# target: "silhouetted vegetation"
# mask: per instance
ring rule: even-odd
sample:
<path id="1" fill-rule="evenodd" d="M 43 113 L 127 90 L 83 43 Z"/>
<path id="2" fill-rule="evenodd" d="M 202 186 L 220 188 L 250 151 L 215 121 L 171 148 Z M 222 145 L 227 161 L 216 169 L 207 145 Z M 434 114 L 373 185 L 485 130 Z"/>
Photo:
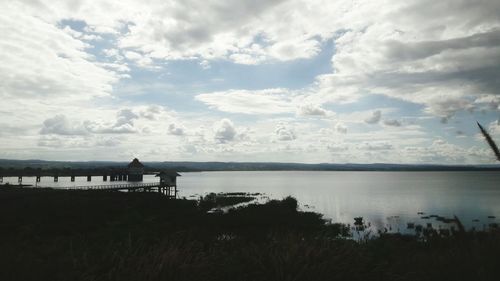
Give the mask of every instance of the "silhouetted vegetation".
<path id="1" fill-rule="evenodd" d="M 210 193 L 201 198 L 199 203 L 199 207 L 203 210 L 207 211 L 215 208 L 219 208 L 236 205 L 237 204 L 254 201 L 255 197 L 247 195 L 246 193 Z"/>
<path id="2" fill-rule="evenodd" d="M 0 280 L 221 280 L 498 280 L 498 254 L 500 250 L 500 233 L 494 231 L 486 233 L 468 233 L 453 237 L 432 236 L 423 243 L 410 236 L 382 234 L 380 238 L 356 242 L 349 238 L 349 229 L 346 225 L 325 223 L 320 214 L 297 211 L 297 201 L 291 197 L 259 205 L 253 204 L 231 210 L 225 214 L 208 213 L 201 206 L 205 203 L 191 200 L 169 200 L 156 193 L 132 193 L 85 191 L 61 191 L 46 189 L 30 189 L 2 187 L 0 193 Z"/>
<path id="3" fill-rule="evenodd" d="M 500 161 L 500 152 L 495 142 L 486 130 L 482 126 L 478 121 L 477 124 L 483 136 L 487 142 L 489 146 L 493 152 L 496 158 L 496 159 Z"/>

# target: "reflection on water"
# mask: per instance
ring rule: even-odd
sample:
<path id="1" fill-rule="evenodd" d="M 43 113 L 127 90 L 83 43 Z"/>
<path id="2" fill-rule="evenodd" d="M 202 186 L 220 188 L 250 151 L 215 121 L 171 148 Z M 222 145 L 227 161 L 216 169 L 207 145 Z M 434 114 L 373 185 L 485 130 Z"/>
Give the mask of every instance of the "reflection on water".
<path id="1" fill-rule="evenodd" d="M 500 214 L 500 173 L 492 172 L 320 172 L 274 171 L 272 172 L 218 172 L 186 173 L 179 179 L 180 195 L 186 197 L 193 194 L 203 194 L 207 192 L 232 192 L 239 191 L 265 193 L 271 198 L 280 199 L 290 195 L 295 197 L 304 209 L 320 212 L 333 221 L 354 224 L 354 217 L 362 217 L 373 229 L 391 232 L 413 232 L 415 228 L 408 228 L 408 223 L 427 227 L 429 223 L 436 229 L 454 226 L 453 222 L 438 220 L 437 216 L 445 218 L 453 218 L 455 214 L 466 227 L 480 230 L 496 222 Z"/>
<path id="2" fill-rule="evenodd" d="M 415 228 L 408 228 L 408 222 L 426 227 L 430 223 L 433 228 L 447 227 L 454 223 L 438 220 L 438 217 L 451 218 L 456 215 L 466 227 L 481 230 L 493 223 L 497 223 L 500 216 L 500 173 L 494 172 L 317 172 L 280 171 L 265 172 L 257 171 L 253 172 L 217 172 L 181 173 L 182 177 L 178 178 L 179 192 L 180 197 L 198 196 L 211 192 L 240 192 L 263 193 L 274 199 L 280 199 L 290 195 L 296 198 L 304 209 L 320 212 L 333 221 L 354 224 L 354 217 L 363 217 L 365 222 L 369 222 L 371 227 L 382 230 L 406 232 Z M 70 178 L 59 178 L 59 182 L 54 183 L 52 178 L 45 177 L 38 186 L 57 187 L 122 183 L 124 182 L 102 182 L 102 177 L 95 177 L 88 183 L 85 177 L 77 178 L 75 182 L 70 182 Z M 23 184 L 35 184 L 35 179 L 24 177 Z M 155 176 L 145 176 L 144 182 L 156 182 Z M 17 178 L 4 178 L 4 182 L 17 183 Z"/>

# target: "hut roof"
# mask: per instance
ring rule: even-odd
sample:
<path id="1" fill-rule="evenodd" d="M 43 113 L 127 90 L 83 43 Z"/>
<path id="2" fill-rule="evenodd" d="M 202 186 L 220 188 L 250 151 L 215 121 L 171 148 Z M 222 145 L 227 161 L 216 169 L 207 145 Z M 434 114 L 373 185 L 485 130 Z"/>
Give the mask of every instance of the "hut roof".
<path id="1" fill-rule="evenodd" d="M 136 158 L 134 158 L 132 162 L 128 164 L 128 168 L 142 168 L 145 166 Z"/>
<path id="2" fill-rule="evenodd" d="M 167 176 L 182 176 L 175 171 L 169 170 L 165 170 L 163 171 L 162 171 L 156 175 L 156 177 Z"/>

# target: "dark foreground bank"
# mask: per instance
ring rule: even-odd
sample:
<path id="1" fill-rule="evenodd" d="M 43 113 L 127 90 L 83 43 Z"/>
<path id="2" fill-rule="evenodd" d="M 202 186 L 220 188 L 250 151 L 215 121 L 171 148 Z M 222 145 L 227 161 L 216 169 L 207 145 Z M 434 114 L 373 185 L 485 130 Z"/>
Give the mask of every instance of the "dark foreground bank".
<path id="1" fill-rule="evenodd" d="M 349 239 L 348 227 L 336 224 L 326 224 L 320 214 L 297 211 L 297 202 L 292 198 L 239 208 L 226 214 L 206 212 L 213 207 L 225 203 L 246 202 L 251 199 L 225 199 L 219 202 L 211 196 L 200 203 L 192 200 L 168 200 L 158 194 L 150 193 L 93 192 L 85 191 L 60 191 L 45 189 L 28 189 L 0 187 L 0 280 L 239 280 L 500 280 L 500 233 L 494 231 L 486 233 L 461 233 L 449 238 L 431 237 L 424 242 L 411 237 L 392 235 L 357 243 Z"/>

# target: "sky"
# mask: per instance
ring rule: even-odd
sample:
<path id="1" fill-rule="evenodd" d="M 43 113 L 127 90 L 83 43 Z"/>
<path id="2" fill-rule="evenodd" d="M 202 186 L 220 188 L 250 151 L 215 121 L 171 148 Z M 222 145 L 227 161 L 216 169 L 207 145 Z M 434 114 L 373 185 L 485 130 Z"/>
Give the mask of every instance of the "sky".
<path id="1" fill-rule="evenodd" d="M 11 0 L 0 2 L 0 158 L 84 161 L 97 160 L 129 160 L 136 156 L 145 161 L 218 161 L 332 163 L 399 163 L 480 164 L 495 163 L 495 158 L 479 134 L 476 121 L 482 122 L 496 140 L 500 140 L 500 0 L 413 0 L 401 1 L 379 0 L 245 0 L 233 1 L 211 0 L 120 0 Z"/>

